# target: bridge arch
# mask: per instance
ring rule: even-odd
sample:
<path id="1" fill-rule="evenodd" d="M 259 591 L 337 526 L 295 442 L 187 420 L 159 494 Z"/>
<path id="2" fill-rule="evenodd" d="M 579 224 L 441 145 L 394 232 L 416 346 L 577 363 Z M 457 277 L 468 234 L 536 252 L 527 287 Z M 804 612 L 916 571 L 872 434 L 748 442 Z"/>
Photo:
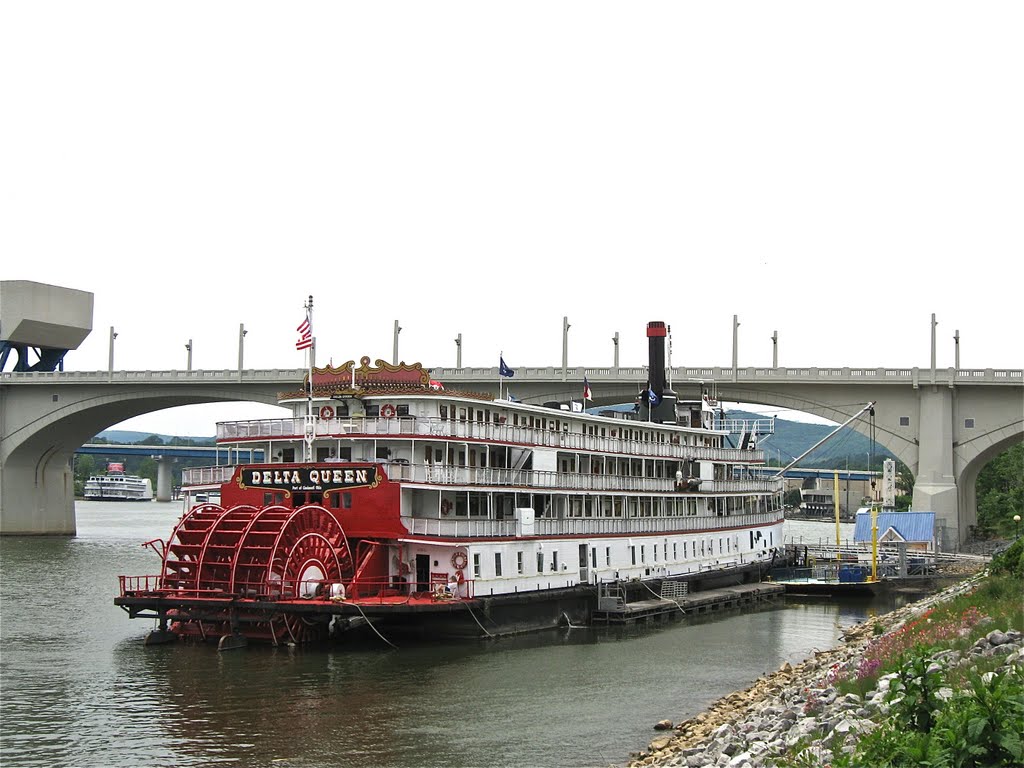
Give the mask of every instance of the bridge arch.
<path id="1" fill-rule="evenodd" d="M 200 391 L 169 386 L 165 388 L 123 388 L 98 392 L 93 389 L 55 395 L 39 387 L 32 398 L 35 402 L 14 410 L 5 408 L 6 430 L 0 455 L 4 465 L 0 484 L 0 529 L 5 534 L 56 534 L 73 535 L 76 531 L 74 508 L 74 480 L 71 463 L 75 451 L 103 430 L 133 417 L 173 407 L 208 403 L 248 401 L 277 406 L 277 389 L 273 387 L 242 389 L 214 385 Z"/>

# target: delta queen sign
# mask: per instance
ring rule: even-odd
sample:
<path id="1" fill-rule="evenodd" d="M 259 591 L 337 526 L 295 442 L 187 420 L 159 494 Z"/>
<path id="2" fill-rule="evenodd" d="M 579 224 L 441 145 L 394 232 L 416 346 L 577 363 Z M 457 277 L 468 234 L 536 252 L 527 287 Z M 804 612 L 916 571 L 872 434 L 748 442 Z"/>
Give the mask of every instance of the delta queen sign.
<path id="1" fill-rule="evenodd" d="M 242 489 L 269 489 L 291 491 L 327 491 L 337 489 L 361 487 L 374 487 L 381 481 L 376 467 L 352 467 L 336 468 L 312 466 L 301 466 L 269 469 L 254 467 L 244 467 L 239 469 L 238 486 Z"/>

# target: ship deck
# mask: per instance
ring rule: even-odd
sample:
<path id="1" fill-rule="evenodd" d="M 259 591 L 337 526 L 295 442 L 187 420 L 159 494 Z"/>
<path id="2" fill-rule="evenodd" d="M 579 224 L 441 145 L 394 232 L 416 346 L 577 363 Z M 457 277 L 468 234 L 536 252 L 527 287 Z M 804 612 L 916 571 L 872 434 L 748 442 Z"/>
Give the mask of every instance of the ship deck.
<path id="1" fill-rule="evenodd" d="M 687 616 L 738 607 L 744 605 L 778 599 L 786 592 L 782 585 L 768 583 L 742 584 L 723 588 L 709 589 L 673 598 L 667 597 L 621 603 L 616 607 L 596 610 L 591 613 L 591 622 L 595 624 L 627 624 L 675 615 Z"/>

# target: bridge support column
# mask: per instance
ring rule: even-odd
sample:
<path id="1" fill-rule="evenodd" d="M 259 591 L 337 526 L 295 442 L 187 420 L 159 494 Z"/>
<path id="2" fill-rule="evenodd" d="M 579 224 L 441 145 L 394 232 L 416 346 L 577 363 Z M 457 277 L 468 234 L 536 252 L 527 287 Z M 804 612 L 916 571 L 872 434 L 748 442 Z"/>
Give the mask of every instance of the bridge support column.
<path id="1" fill-rule="evenodd" d="M 76 535 L 74 507 L 74 478 L 69 463 L 71 453 L 55 453 L 41 457 L 35 456 L 36 461 L 26 461 L 15 456 L 7 456 L 0 464 L 0 535 Z"/>
<path id="2" fill-rule="evenodd" d="M 939 549 L 945 551 L 957 551 L 965 536 L 961 524 L 959 510 L 959 497 L 953 464 L 953 391 L 947 387 L 924 386 L 920 391 L 919 400 L 918 453 L 918 468 L 911 507 L 916 511 L 934 511 L 936 516 L 936 538 Z"/>
<path id="3" fill-rule="evenodd" d="M 173 494 L 173 482 L 171 470 L 172 459 L 166 456 L 156 456 L 155 459 L 157 463 L 157 478 L 156 501 L 161 502 L 171 502 Z"/>

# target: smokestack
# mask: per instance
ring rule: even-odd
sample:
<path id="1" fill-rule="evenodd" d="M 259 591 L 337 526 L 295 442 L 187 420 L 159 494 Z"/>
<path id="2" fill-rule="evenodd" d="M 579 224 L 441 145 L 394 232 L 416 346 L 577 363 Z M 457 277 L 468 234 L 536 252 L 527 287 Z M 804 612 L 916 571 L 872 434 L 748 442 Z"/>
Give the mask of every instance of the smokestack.
<path id="1" fill-rule="evenodd" d="M 665 323 L 660 321 L 650 321 L 647 326 L 647 334 L 649 342 L 649 366 L 650 388 L 660 397 L 664 394 L 665 386 L 665 339 L 667 335 L 667 328 Z"/>

